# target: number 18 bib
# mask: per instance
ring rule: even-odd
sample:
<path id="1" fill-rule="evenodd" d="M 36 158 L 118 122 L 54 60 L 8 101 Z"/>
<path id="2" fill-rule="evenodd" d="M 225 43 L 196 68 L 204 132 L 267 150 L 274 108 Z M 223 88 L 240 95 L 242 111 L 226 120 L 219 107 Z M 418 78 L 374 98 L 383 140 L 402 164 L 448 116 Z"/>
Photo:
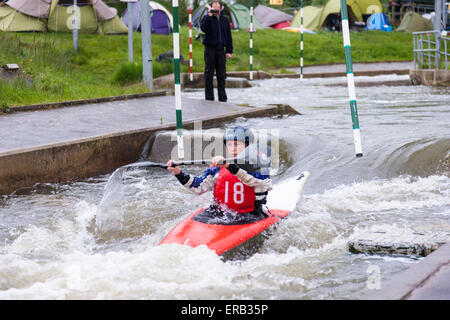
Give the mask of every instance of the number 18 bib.
<path id="1" fill-rule="evenodd" d="M 232 174 L 225 168 L 221 168 L 219 174 L 218 180 L 216 182 L 214 192 L 214 197 L 216 201 L 220 204 L 227 206 L 227 207 L 240 213 L 244 213 L 249 212 L 254 210 L 255 193 L 253 187 L 250 187 L 242 183 L 236 176 Z"/>

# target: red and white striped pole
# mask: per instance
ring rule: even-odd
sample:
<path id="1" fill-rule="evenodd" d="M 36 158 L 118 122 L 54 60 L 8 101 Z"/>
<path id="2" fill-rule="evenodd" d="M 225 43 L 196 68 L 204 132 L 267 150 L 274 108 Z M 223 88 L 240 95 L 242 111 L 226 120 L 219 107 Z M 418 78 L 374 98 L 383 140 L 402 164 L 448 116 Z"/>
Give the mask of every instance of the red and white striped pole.
<path id="1" fill-rule="evenodd" d="M 193 67 L 192 48 L 192 0 L 190 1 L 189 10 L 189 55 L 190 73 L 190 81 L 193 81 Z"/>

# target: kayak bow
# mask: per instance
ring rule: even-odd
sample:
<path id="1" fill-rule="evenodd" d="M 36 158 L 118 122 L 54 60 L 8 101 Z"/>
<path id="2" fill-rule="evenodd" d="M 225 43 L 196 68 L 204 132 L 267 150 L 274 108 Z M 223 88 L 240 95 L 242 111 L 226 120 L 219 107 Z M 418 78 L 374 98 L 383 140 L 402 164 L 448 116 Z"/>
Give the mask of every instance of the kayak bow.
<path id="1" fill-rule="evenodd" d="M 240 224 L 213 224 L 196 221 L 194 218 L 205 210 L 203 208 L 196 211 L 176 225 L 159 244 L 170 244 L 175 243 L 195 247 L 202 245 L 206 245 L 209 249 L 214 250 L 219 256 L 251 239 L 290 214 L 298 205 L 306 181 L 310 173 L 306 171 L 295 177 L 285 180 L 278 184 L 269 192 L 267 205 L 269 209 L 268 217 L 264 218 L 252 223 Z"/>

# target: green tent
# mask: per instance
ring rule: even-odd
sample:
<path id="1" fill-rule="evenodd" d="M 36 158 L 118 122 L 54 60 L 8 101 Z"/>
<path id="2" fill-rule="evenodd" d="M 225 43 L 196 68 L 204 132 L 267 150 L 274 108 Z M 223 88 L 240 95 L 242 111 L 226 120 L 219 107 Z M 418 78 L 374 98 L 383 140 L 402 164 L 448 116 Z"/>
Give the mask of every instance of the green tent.
<path id="1" fill-rule="evenodd" d="M 118 34 L 127 33 L 128 29 L 122 22 L 117 14 L 117 10 L 109 7 L 99 0 L 85 0 L 79 5 L 80 13 L 79 31 L 82 33 Z M 72 32 L 73 8 L 72 6 L 67 6 L 68 3 L 73 2 L 72 0 L 52 0 L 48 20 L 48 30 L 56 32 Z"/>
<path id="2" fill-rule="evenodd" d="M 35 31 L 72 32 L 72 26 L 74 14 L 73 4 L 73 0 L 9 0 L 8 2 L 0 4 L 0 30 L 13 32 L 22 31 Z M 108 6 L 101 0 L 78 0 L 79 13 L 79 27 L 81 33 L 118 34 L 123 34 L 128 32 L 127 28 L 120 19 L 117 14 L 117 10 Z"/>
<path id="3" fill-rule="evenodd" d="M 128 33 L 128 29 L 126 25 L 122 22 L 118 15 L 117 15 L 113 18 L 108 20 L 100 21 L 99 22 L 99 26 L 98 33 L 107 35 L 124 34 Z"/>
<path id="4" fill-rule="evenodd" d="M 235 4 L 231 6 L 231 11 L 233 11 L 237 20 L 239 29 L 248 29 L 250 25 L 250 10 L 244 5 L 237 3 L 235 3 Z M 264 28 L 253 16 L 253 24 L 255 29 L 260 29 Z"/>
<path id="5" fill-rule="evenodd" d="M 0 31 L 18 32 L 27 31 L 37 31 L 44 32 L 46 24 L 46 19 L 41 19 L 24 14 L 12 8 L 4 3 L 0 4 Z"/>
<path id="6" fill-rule="evenodd" d="M 399 26 L 396 30 L 397 31 L 409 32 L 428 31 L 434 30 L 434 26 L 432 21 L 421 16 L 415 12 L 409 12 L 407 13 L 406 13 L 401 22 Z"/>
<path id="7" fill-rule="evenodd" d="M 340 0 L 330 0 L 322 7 L 316 7 L 308 6 L 304 8 L 303 21 L 304 19 L 304 27 L 308 29 L 318 29 L 326 27 L 332 17 L 340 16 Z M 363 21 L 365 16 L 369 16 L 374 13 L 379 13 L 383 12 L 382 6 L 379 0 L 347 0 L 347 7 L 350 26 L 356 21 Z M 300 11 L 298 11 L 291 22 L 291 26 L 299 28 L 300 26 Z"/>
<path id="8" fill-rule="evenodd" d="M 303 8 L 303 24 L 304 28 L 309 29 L 318 29 L 320 25 L 320 21 L 322 12 L 323 11 L 323 7 L 322 7 L 307 6 Z M 291 27 L 301 28 L 300 27 L 300 10 L 294 17 L 292 21 L 291 22 Z"/>
<path id="9" fill-rule="evenodd" d="M 245 6 L 241 4 L 236 3 L 233 5 L 229 5 L 223 2 L 224 8 L 223 12 L 227 17 L 232 25 L 233 29 L 243 29 L 247 30 L 250 25 L 250 13 L 249 9 Z M 206 6 L 201 6 L 194 11 L 192 15 L 192 21 L 193 27 L 199 30 L 201 18 L 206 14 Z M 260 29 L 264 28 L 253 16 L 253 24 L 255 29 Z"/>
<path id="10" fill-rule="evenodd" d="M 58 1 L 52 1 L 51 7 L 48 20 L 48 30 L 55 32 L 73 32 L 72 24 L 74 12 L 73 11 L 73 7 L 58 5 Z M 80 12 L 79 16 L 80 20 L 79 25 L 80 26 L 79 33 L 94 33 L 98 30 L 97 19 L 94 11 L 91 6 L 81 6 L 79 8 Z"/>

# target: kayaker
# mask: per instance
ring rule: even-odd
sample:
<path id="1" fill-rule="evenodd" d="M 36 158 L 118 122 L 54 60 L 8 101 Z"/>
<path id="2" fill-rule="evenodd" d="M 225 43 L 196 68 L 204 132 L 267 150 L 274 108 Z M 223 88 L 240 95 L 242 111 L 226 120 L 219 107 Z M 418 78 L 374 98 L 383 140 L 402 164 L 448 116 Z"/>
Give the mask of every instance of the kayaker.
<path id="1" fill-rule="evenodd" d="M 272 189 L 272 182 L 268 172 L 257 172 L 247 171 L 243 169 L 244 165 L 229 163 L 221 164 L 225 158 L 221 156 L 215 156 L 211 165 L 202 176 L 194 176 L 183 172 L 178 166 L 172 167 L 173 160 L 167 161 L 168 169 L 177 178 L 179 182 L 189 190 L 197 194 L 201 194 L 212 190 L 214 197 L 214 203 L 201 214 L 195 217 L 203 222 L 211 223 L 209 218 L 225 217 L 231 219 L 222 219 L 226 224 L 249 223 L 255 221 L 267 216 L 267 209 L 265 206 L 268 191 Z M 238 126 L 226 130 L 224 137 L 224 141 L 228 158 L 235 158 L 245 150 L 248 146 L 254 142 L 254 134 L 247 128 Z M 260 153 L 259 156 L 265 156 Z"/>

